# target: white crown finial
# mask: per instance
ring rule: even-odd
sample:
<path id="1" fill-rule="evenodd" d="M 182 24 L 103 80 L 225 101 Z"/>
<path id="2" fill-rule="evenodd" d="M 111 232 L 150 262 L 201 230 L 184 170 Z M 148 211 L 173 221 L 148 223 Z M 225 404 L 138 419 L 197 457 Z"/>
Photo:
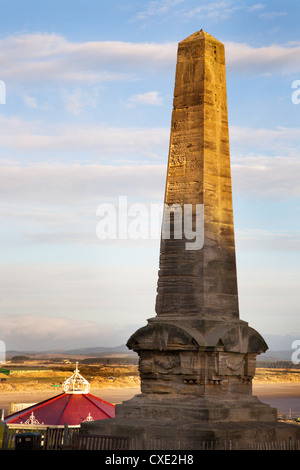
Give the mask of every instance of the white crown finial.
<path id="1" fill-rule="evenodd" d="M 64 392 L 67 393 L 88 393 L 90 389 L 90 385 L 88 381 L 82 377 L 79 373 L 78 364 L 78 362 L 76 362 L 76 367 L 73 375 L 69 378 L 65 380 L 62 386 Z"/>

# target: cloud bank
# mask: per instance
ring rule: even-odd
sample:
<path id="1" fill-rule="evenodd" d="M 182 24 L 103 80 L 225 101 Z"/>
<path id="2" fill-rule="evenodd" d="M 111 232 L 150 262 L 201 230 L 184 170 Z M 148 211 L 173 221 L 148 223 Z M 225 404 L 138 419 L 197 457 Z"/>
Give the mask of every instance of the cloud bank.
<path id="1" fill-rule="evenodd" d="M 43 84 L 58 83 L 62 85 L 66 83 L 79 84 L 98 84 L 109 81 L 120 80 L 133 80 L 142 75 L 152 73 L 156 74 L 174 71 L 176 62 L 177 43 L 133 43 L 121 41 L 106 41 L 72 42 L 57 34 L 41 33 L 21 34 L 17 36 L 9 36 L 0 40 L 1 79 L 6 81 L 20 84 L 25 83 L 36 83 Z M 226 57 L 228 71 L 241 74 L 290 74 L 300 71 L 300 43 L 267 45 L 263 47 L 254 47 L 248 44 L 225 41 Z"/>

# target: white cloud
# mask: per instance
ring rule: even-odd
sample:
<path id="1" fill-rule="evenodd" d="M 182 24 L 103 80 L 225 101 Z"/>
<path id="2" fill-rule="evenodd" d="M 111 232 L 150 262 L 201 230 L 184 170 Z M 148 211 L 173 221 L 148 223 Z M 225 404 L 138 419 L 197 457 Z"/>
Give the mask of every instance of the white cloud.
<path id="1" fill-rule="evenodd" d="M 143 94 L 140 94 L 134 95 L 129 98 L 129 102 L 131 103 L 138 104 L 143 104 L 157 106 L 161 106 L 163 101 L 158 92 L 154 91 L 150 91 L 152 92 L 147 92 Z"/>
<path id="2" fill-rule="evenodd" d="M 80 205 L 89 202 L 100 204 L 105 199 L 116 199 L 121 195 L 126 195 L 131 198 L 141 198 L 154 200 L 160 200 L 162 196 L 166 169 L 166 165 L 134 165 L 112 166 L 97 164 L 86 165 L 72 164 L 31 163 L 25 166 L 19 165 L 6 165 L 1 168 L 0 183 L 0 193 L 2 201 L 11 202 L 32 202 L 44 204 L 66 205 L 75 202 Z"/>
<path id="3" fill-rule="evenodd" d="M 246 228 L 248 229 L 236 230 L 235 235 L 237 247 L 238 250 L 243 250 L 260 251 L 265 253 L 271 250 L 280 251 L 289 251 L 293 252 L 300 251 L 300 232 L 276 231 L 265 230 Z"/>
<path id="4" fill-rule="evenodd" d="M 44 164 L 30 163 L 25 166 L 15 164 L 11 166 L 7 164 L 1 167 L 1 177 L 0 194 L 2 202 L 2 217 L 9 217 L 10 209 L 4 204 L 17 203 L 23 204 L 27 203 L 59 206 L 64 207 L 75 203 L 80 207 L 88 205 L 90 211 L 95 210 L 97 205 L 106 201 L 116 202 L 120 196 L 127 196 L 131 203 L 140 200 L 156 203 L 162 202 L 165 182 L 166 165 L 133 165 L 113 166 L 97 164 L 83 165 L 63 163 L 57 164 Z M 300 197 L 300 159 L 282 156 L 273 157 L 256 155 L 257 156 L 234 157 L 231 162 L 233 189 L 235 194 L 243 194 L 250 198 L 266 198 L 286 200 Z"/>
<path id="5" fill-rule="evenodd" d="M 182 0 L 162 0 L 161 2 L 155 1 L 150 1 L 145 9 L 138 12 L 133 19 L 143 21 L 163 16 L 175 16 L 186 19 L 195 18 L 205 19 L 207 21 L 218 21 L 226 19 L 233 15 L 237 11 L 249 13 L 260 11 L 266 8 L 266 5 L 259 3 L 252 5 L 247 5 L 245 2 L 228 0 L 208 1 L 195 2 L 199 4 L 196 7 L 190 8 L 188 4 Z M 182 8 L 176 8 L 183 3 L 184 3 Z"/>
<path id="6" fill-rule="evenodd" d="M 253 5 L 248 7 L 248 10 L 252 12 L 253 11 L 261 10 L 265 8 L 265 5 L 261 4 L 255 4 Z"/>
<path id="7" fill-rule="evenodd" d="M 0 133 L 2 150 L 9 149 L 17 156 L 17 152 L 30 152 L 32 156 L 35 152 L 39 152 L 39 159 L 43 161 L 42 152 L 52 153 L 58 155 L 60 151 L 71 152 L 75 161 L 77 152 L 85 152 L 85 162 L 91 162 L 90 156 L 109 157 L 110 161 L 124 163 L 124 159 L 143 163 L 145 158 L 153 161 L 166 162 L 170 135 L 170 130 L 166 128 L 137 128 L 115 127 L 93 124 L 78 125 L 74 124 L 48 124 L 44 122 L 24 120 L 16 117 L 10 117 L 0 116 Z M 300 128 L 279 127 L 272 129 L 260 128 L 256 129 L 236 126 L 230 126 L 230 139 L 233 155 L 270 154 L 275 156 L 282 155 L 289 157 L 297 157 L 300 152 Z M 156 99 L 156 95 L 151 95 L 146 97 L 151 102 Z"/>
<path id="8" fill-rule="evenodd" d="M 183 16 L 189 18 L 193 18 L 197 17 L 202 19 L 215 20 L 226 19 L 231 16 L 234 12 L 239 10 L 244 7 L 235 2 L 235 4 L 231 1 L 222 0 L 222 1 L 207 3 L 201 5 L 188 11 L 182 13 Z"/>
<path id="9" fill-rule="evenodd" d="M 23 97 L 25 106 L 31 108 L 37 109 L 38 107 L 37 102 L 35 97 L 29 96 L 25 96 Z"/>
<path id="10" fill-rule="evenodd" d="M 240 315 L 241 319 L 248 321 L 251 326 L 262 333 L 266 332 L 269 334 L 287 334 L 291 332 L 294 334 L 300 333 L 299 326 L 299 271 L 291 269 L 289 256 L 286 262 L 282 256 L 278 258 L 277 263 L 275 256 L 271 262 L 266 252 L 261 251 L 256 254 L 252 253 L 251 255 L 255 265 L 248 261 L 240 262 L 238 271 L 239 273 L 239 293 Z"/>
<path id="11" fill-rule="evenodd" d="M 143 158 L 157 158 L 161 152 L 168 153 L 169 130 L 162 128 L 125 128 L 109 127 L 101 125 L 85 125 L 49 124 L 37 121 L 25 121 L 16 117 L 8 118 L 0 115 L 0 127 L 1 145 L 17 151 L 38 152 L 51 152 L 70 151 L 74 153 L 80 152 L 91 153 L 98 156 L 120 158 L 125 155 L 132 160 L 138 156 L 140 161 Z M 73 111 L 77 109 L 76 105 Z"/>
<path id="12" fill-rule="evenodd" d="M 32 108 L 30 109 L 48 110 L 52 109 L 51 104 L 50 106 L 47 102 L 44 104 L 39 104 L 37 101 L 36 97 L 35 97 L 28 95 L 24 95 L 23 98 L 24 103 L 25 107 Z"/>
<path id="13" fill-rule="evenodd" d="M 2 160 L 0 176 L 0 193 L 2 200 L 7 202 L 27 201 L 51 204 L 68 204 L 72 201 L 84 203 L 118 196 L 124 194 L 134 198 L 141 196 L 150 200 L 161 200 L 166 170 L 169 138 L 169 129 L 133 129 L 90 126 L 44 126 L 37 122 L 23 121 L 19 119 L 1 117 L 0 121 L 1 129 L 1 141 L 4 151 L 6 147 L 15 153 L 19 151 L 29 152 L 31 161 L 27 159 L 26 163 Z M 235 192 L 247 194 L 252 197 L 270 197 L 291 198 L 300 196 L 299 182 L 300 178 L 300 128 L 253 129 L 233 126 L 230 131 L 232 173 Z M 71 154 L 71 162 L 60 161 L 58 156 L 62 150 Z M 85 152 L 85 163 L 75 163 L 76 152 Z M 104 159 L 110 158 L 110 163 L 95 161 L 93 156 L 98 156 Z M 48 161 L 43 162 L 42 152 L 46 153 Z M 49 154 L 56 158 L 49 161 Z M 37 154 L 39 162 L 34 161 Z M 131 157 L 132 162 L 126 162 Z"/>
<path id="14" fill-rule="evenodd" d="M 299 72 L 300 70 L 300 44 L 287 44 L 283 45 L 275 44 L 268 46 L 264 46 L 255 48 L 247 44 L 236 43 L 232 42 L 225 42 L 226 61 L 227 69 L 232 72 L 243 74 L 271 74 L 279 74 L 284 75 Z"/>
<path id="15" fill-rule="evenodd" d="M 0 299 L 1 319 L 1 338 L 10 350 L 15 347 L 21 348 L 27 345 L 31 350 L 38 346 L 43 348 L 56 346 L 65 347 L 77 345 L 86 346 L 117 345 L 128 340 L 131 325 L 142 325 L 148 314 L 154 312 L 156 270 L 152 267 L 127 264 L 123 266 L 121 260 L 116 260 L 112 257 L 109 264 L 101 263 L 94 265 L 71 263 L 20 264 L 0 265 L 0 274 L 3 294 Z M 136 330 L 131 326 L 131 333 Z"/>
<path id="16" fill-rule="evenodd" d="M 72 114 L 77 115 L 82 114 L 86 109 L 91 108 L 96 108 L 99 102 L 98 93 L 96 90 L 90 92 L 84 91 L 80 89 L 77 89 L 72 92 L 66 91 L 62 92 L 62 97 L 64 104 L 65 109 Z"/>
<path id="17" fill-rule="evenodd" d="M 254 199 L 265 198 L 287 200 L 300 197 L 300 187 L 299 183 L 300 177 L 300 158 L 294 158 L 282 156 L 273 157 L 265 156 L 253 156 L 251 157 L 242 157 L 232 159 L 232 175 L 233 189 L 236 193 L 245 195 L 250 198 L 256 198 Z"/>
<path id="18" fill-rule="evenodd" d="M 72 319 L 61 316 L 27 315 L 22 315 L 12 314 L 8 316 L 0 316 L 2 326 L 1 333 L 1 337 L 5 344 L 7 350 L 15 349 L 16 350 L 52 350 L 56 348 L 60 348 L 64 349 L 85 347 L 102 346 L 112 347 L 124 344 L 136 328 L 128 326 L 120 328 L 105 324 L 105 318 L 99 321 L 89 321 L 85 316 L 82 320 L 78 319 Z"/>
<path id="19" fill-rule="evenodd" d="M 54 81 L 61 83 L 77 83 L 98 84 L 104 81 L 130 79 L 134 78 L 137 70 L 142 73 L 146 70 L 158 68 L 162 70 L 174 66 L 176 58 L 176 45 L 172 43 L 161 44 L 147 43 L 128 43 L 119 41 L 91 42 L 76 43 L 68 41 L 63 37 L 57 34 L 41 34 L 37 33 L 6 37 L 0 40 L 0 60 L 2 65 L 1 78 L 6 81 L 28 82 L 50 83 Z"/>
<path id="20" fill-rule="evenodd" d="M 227 0 L 218 0 L 220 1 L 204 2 L 193 9 L 179 10 L 177 11 L 177 15 L 186 18 L 197 18 L 212 22 L 216 22 L 228 19 L 235 13 L 238 12 L 248 14 L 255 13 L 265 9 L 266 5 L 259 3 L 252 5 L 247 5 L 248 2 L 244 2 Z M 282 16 L 286 15 L 286 12 L 266 12 L 261 13 L 257 16 L 267 19 L 272 19 L 278 16 Z"/>
<path id="21" fill-rule="evenodd" d="M 273 129 L 261 128 L 252 128 L 237 126 L 230 126 L 230 139 L 231 147 L 237 155 L 270 154 L 274 156 L 283 155 L 291 157 L 298 157 L 300 154 L 300 127 L 296 127 L 290 128 L 281 126 Z"/>
<path id="22" fill-rule="evenodd" d="M 259 16 L 264 19 L 271 20 L 272 20 L 279 17 L 286 16 L 287 14 L 287 12 L 280 12 L 273 11 L 269 12 L 265 12 L 260 14 Z"/>
<path id="23" fill-rule="evenodd" d="M 138 78 L 147 73 L 161 73 L 174 71 L 176 61 L 177 43 L 133 43 L 118 41 L 100 41 L 76 43 L 68 41 L 63 37 L 57 34 L 43 34 L 27 34 L 7 37 L 0 40 L 1 79 L 13 86 L 13 84 L 38 83 L 40 85 L 58 82 L 61 87 L 65 84 L 91 84 L 98 85 L 102 82 L 116 80 L 130 80 Z M 252 47 L 251 45 L 232 42 L 225 42 L 226 49 L 227 65 L 229 70 L 239 73 L 265 74 L 269 73 L 286 74 L 300 71 L 300 44 L 276 44 L 260 47 Z M 215 9 L 211 8 L 213 3 L 200 8 L 211 9 L 211 15 L 215 14 Z"/>
<path id="24" fill-rule="evenodd" d="M 167 13 L 173 10 L 173 8 L 179 4 L 180 4 L 185 0 L 163 0 L 159 1 L 151 1 L 148 5 L 146 9 L 137 13 L 135 17 L 135 19 L 140 20 L 145 20 L 151 17 L 155 16 L 159 16 Z"/>

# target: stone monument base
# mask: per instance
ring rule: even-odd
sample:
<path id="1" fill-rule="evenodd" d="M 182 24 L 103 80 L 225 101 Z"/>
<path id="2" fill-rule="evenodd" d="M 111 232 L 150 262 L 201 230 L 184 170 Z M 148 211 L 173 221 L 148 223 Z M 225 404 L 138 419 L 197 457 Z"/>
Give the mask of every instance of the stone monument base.
<path id="1" fill-rule="evenodd" d="M 120 405 L 116 405 L 116 417 L 125 420 L 130 419 L 155 420 L 160 423 L 166 420 L 171 421 L 186 422 L 190 425 L 207 422 L 211 423 L 216 422 L 245 422 L 258 421 L 263 422 L 276 421 L 277 413 L 276 409 L 272 408 L 268 405 L 261 402 L 257 397 L 253 396 L 242 397 L 238 396 L 222 400 L 212 397 L 205 396 L 201 397 L 173 396 L 159 395 L 145 396 L 142 394 L 136 396 Z"/>
<path id="2" fill-rule="evenodd" d="M 206 444 L 212 443 L 213 448 L 228 446 L 232 443 L 242 449 L 255 449 L 258 444 L 280 442 L 300 439 L 300 426 L 276 421 L 276 410 L 261 402 L 254 395 L 244 400 L 236 400 L 220 401 L 201 397 L 190 400 L 179 398 L 167 398 L 160 397 L 146 398 L 142 395 L 138 395 L 116 407 L 116 418 L 82 423 L 80 433 L 85 434 L 130 438 L 130 450 L 202 450 Z"/>
<path id="3" fill-rule="evenodd" d="M 267 445 L 273 445 L 275 449 L 289 449 L 289 441 L 293 447 L 293 441 L 300 439 L 300 428 L 297 424 L 291 425 L 280 422 L 276 423 L 272 422 L 200 423 L 190 425 L 186 422 L 172 422 L 159 424 L 157 420 L 123 420 L 114 418 L 110 420 L 104 420 L 87 423 L 82 423 L 80 433 L 94 435 L 118 437 L 130 437 L 129 450 L 200 450 L 209 449 L 224 450 L 232 448 L 238 450 L 255 450 L 262 449 Z"/>

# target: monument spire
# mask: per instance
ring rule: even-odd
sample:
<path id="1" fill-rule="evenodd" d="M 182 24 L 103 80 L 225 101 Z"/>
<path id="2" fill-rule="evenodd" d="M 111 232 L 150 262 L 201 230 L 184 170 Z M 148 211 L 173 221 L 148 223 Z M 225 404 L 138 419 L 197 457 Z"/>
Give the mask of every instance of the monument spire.
<path id="1" fill-rule="evenodd" d="M 171 209 L 175 206 L 183 216 L 191 204 L 193 208 L 193 218 L 197 217 L 196 205 L 203 205 L 204 220 L 194 221 L 194 231 L 199 238 L 203 235 L 203 246 L 197 246 L 197 239 L 192 243 L 185 237 L 183 219 L 181 237 L 161 239 L 160 265 L 157 294 L 156 311 L 157 315 L 186 316 L 195 316 L 199 318 L 238 318 L 239 314 L 235 252 L 231 182 L 224 46 L 210 35 L 201 30 L 179 43 L 174 94 L 165 200 L 165 224 L 169 223 Z M 170 224 L 178 222 L 175 212 Z M 162 238 L 167 232 L 167 227 L 163 227 Z M 175 233 L 172 225 L 169 233 Z M 201 218 L 201 210 L 197 216 Z"/>

